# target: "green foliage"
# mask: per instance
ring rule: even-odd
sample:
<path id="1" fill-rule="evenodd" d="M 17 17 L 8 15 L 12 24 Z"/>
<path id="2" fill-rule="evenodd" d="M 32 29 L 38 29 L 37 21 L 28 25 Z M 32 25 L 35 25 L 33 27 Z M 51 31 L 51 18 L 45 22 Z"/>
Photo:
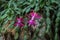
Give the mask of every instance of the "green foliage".
<path id="1" fill-rule="evenodd" d="M 18 38 L 18 34 L 17 32 L 14 36 L 14 39 L 17 40 Z"/>
<path id="2" fill-rule="evenodd" d="M 60 40 L 59 37 L 59 33 L 60 29 L 59 31 L 60 26 L 59 28 L 60 24 L 59 26 L 60 22 L 60 0 L 0 0 L 0 34 L 1 32 L 2 31 L 7 32 L 5 31 L 9 28 L 16 28 L 14 27 L 13 26 L 13 25 L 17 16 L 24 16 L 25 18 L 25 15 L 29 13 L 32 9 L 36 12 L 40 13 L 41 14 L 43 19 L 42 18 L 43 22 L 42 21 L 39 23 L 40 25 L 37 29 L 36 27 L 32 40 L 38 40 L 37 37 L 38 39 L 38 35 L 36 35 L 44 25 L 45 27 L 45 33 L 44 31 L 45 35 L 43 34 L 45 38 L 46 33 L 50 39 L 46 38 L 46 39 L 51 40 Z M 9 24 L 6 29 L 5 27 L 4 29 L 4 25 L 7 24 L 7 23 L 10 19 L 11 20 L 11 24 L 10 22 Z M 18 35 L 20 34 L 16 33 L 15 37 L 13 38 L 18 39 Z M 24 34 L 24 40 L 27 40 L 27 36 L 26 35 L 28 34 Z M 26 25 L 24 28 L 25 31 L 28 30 L 28 26 Z M 45 25 L 42 24 L 45 22 Z M 18 30 L 17 28 L 16 30 Z"/>

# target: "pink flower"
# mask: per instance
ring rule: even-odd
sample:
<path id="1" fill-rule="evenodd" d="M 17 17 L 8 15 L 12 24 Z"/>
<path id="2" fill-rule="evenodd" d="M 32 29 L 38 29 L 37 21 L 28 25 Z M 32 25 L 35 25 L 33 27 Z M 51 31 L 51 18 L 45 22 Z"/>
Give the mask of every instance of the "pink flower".
<path id="1" fill-rule="evenodd" d="M 23 18 L 19 17 L 21 18 L 16 18 L 16 21 L 14 25 L 15 26 L 23 27 L 24 26 L 23 22 Z"/>
<path id="2" fill-rule="evenodd" d="M 29 25 L 31 25 L 35 26 L 36 24 L 35 19 L 40 19 L 41 17 L 39 14 L 33 11 L 31 12 L 30 13 L 30 17 L 31 15 L 30 19 L 31 18 L 28 22 Z"/>

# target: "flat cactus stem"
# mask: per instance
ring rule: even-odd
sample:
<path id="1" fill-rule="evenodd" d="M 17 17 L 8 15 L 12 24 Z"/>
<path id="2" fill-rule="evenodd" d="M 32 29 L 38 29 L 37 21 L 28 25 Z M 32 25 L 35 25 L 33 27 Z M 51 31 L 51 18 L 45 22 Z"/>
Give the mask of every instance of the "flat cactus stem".
<path id="1" fill-rule="evenodd" d="M 46 32 L 47 34 L 50 30 L 51 26 L 51 21 L 49 17 L 50 17 L 49 8 L 50 7 L 46 7 L 46 12 L 47 10 L 46 15 Z"/>
<path id="2" fill-rule="evenodd" d="M 55 25 L 55 36 L 54 40 L 59 40 L 58 36 L 59 38 L 58 33 L 58 27 L 60 19 L 60 8 L 59 10 L 56 16 L 57 16 L 56 20 L 54 21 L 56 22 Z"/>

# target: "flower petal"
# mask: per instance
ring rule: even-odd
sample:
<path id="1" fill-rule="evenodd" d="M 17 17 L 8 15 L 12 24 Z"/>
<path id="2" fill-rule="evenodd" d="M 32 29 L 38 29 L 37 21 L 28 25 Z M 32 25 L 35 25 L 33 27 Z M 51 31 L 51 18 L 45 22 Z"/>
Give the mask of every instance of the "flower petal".
<path id="1" fill-rule="evenodd" d="M 34 20 L 29 20 L 28 24 L 32 26 L 32 25 L 35 26 L 36 25 Z"/>

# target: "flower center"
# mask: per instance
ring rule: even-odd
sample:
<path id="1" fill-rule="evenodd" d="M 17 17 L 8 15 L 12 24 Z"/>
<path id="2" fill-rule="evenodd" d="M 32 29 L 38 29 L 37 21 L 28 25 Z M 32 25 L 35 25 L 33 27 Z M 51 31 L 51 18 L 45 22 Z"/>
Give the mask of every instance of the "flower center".
<path id="1" fill-rule="evenodd" d="M 34 19 L 36 13 L 33 14 L 35 15 L 33 15 L 31 20 L 35 20 Z"/>

